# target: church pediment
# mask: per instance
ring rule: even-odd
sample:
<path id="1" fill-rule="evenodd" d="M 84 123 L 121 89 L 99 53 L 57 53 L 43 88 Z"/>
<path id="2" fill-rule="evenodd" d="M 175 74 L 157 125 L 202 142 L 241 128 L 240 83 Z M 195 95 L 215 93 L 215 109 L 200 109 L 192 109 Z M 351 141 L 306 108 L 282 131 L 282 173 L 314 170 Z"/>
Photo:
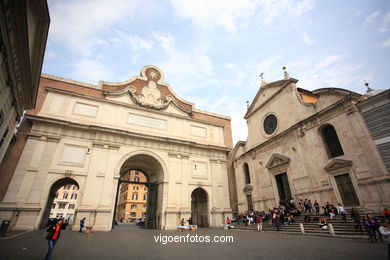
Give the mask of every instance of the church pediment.
<path id="1" fill-rule="evenodd" d="M 140 73 L 140 77 L 136 76 L 127 81 L 117 83 L 101 82 L 99 84 L 104 94 L 108 99 L 117 96 L 129 95 L 131 99 L 132 103 L 146 108 L 158 110 L 165 110 L 172 104 L 180 110 L 188 114 L 193 110 L 193 104 L 178 97 L 167 84 L 163 83 L 163 74 L 161 70 L 154 66 L 145 66 Z"/>
<path id="2" fill-rule="evenodd" d="M 290 158 L 282 155 L 276 153 L 272 155 L 268 162 L 266 166 L 268 169 L 276 167 L 281 165 L 286 164 L 290 162 Z"/>
<path id="3" fill-rule="evenodd" d="M 253 187 L 250 185 L 249 184 L 245 185 L 245 187 L 243 188 L 243 192 L 246 193 L 251 193 L 253 191 Z"/>
<path id="4" fill-rule="evenodd" d="M 294 84 L 298 82 L 298 80 L 292 78 L 288 78 L 290 79 L 281 80 L 265 84 L 266 85 L 262 86 L 256 95 L 252 103 L 249 107 L 244 117 L 245 119 L 249 118 L 252 114 L 266 104 L 279 95 L 284 88 L 291 84 Z"/>
<path id="5" fill-rule="evenodd" d="M 324 168 L 327 172 L 346 167 L 348 167 L 352 166 L 352 161 L 348 160 L 338 159 L 332 159 Z"/>

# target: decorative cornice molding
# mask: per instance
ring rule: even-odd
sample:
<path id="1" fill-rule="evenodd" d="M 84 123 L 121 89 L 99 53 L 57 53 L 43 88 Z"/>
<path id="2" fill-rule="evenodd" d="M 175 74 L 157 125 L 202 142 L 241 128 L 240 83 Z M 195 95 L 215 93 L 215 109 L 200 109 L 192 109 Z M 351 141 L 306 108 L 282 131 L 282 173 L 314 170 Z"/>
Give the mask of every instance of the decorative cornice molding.
<path id="1" fill-rule="evenodd" d="M 229 152 L 230 148 L 223 146 L 217 146 L 213 145 L 201 144 L 191 141 L 187 141 L 168 137 L 164 137 L 137 133 L 125 130 L 116 129 L 94 125 L 89 125 L 53 118 L 44 117 L 36 115 L 27 114 L 26 119 L 33 121 L 49 123 L 70 127 L 87 130 L 99 132 L 122 135 L 129 137 L 137 138 L 146 140 L 157 141 L 176 144 L 186 146 L 194 147 L 202 149 L 211 150 L 216 150 L 225 152 Z"/>
<path id="2" fill-rule="evenodd" d="M 56 135 L 44 134 L 32 132 L 28 132 L 30 133 L 27 133 L 27 137 L 31 139 L 43 141 L 53 142 L 58 143 L 61 139 L 63 137 Z"/>
<path id="3" fill-rule="evenodd" d="M 110 143 L 105 142 L 93 141 L 92 144 L 93 147 L 104 149 L 115 150 L 119 150 L 121 146 L 122 145 Z"/>
<path id="4" fill-rule="evenodd" d="M 190 155 L 188 153 L 174 152 L 168 152 L 168 155 L 171 157 L 178 159 L 189 159 Z"/>

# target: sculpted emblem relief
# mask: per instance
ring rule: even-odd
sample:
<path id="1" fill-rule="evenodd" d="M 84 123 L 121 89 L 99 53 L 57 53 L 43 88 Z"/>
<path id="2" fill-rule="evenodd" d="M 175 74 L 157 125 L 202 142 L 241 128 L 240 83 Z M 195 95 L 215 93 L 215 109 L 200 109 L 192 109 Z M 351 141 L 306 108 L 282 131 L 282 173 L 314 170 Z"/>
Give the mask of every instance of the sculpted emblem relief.
<path id="1" fill-rule="evenodd" d="M 136 95 L 136 90 L 133 86 L 130 90 L 134 98 L 139 105 L 150 108 L 159 109 L 165 109 L 173 99 L 169 96 L 166 97 L 167 100 L 165 101 L 162 99 L 160 90 L 157 87 L 157 82 L 161 79 L 161 75 L 159 71 L 153 68 L 149 68 L 145 70 L 145 75 L 148 81 L 147 85 L 143 87 L 140 95 Z"/>

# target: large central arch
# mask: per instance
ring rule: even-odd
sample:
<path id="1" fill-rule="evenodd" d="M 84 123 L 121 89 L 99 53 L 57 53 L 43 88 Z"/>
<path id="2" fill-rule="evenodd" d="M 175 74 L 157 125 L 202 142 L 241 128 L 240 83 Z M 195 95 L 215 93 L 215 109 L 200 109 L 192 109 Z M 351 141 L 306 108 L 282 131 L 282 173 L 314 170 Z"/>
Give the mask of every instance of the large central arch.
<path id="1" fill-rule="evenodd" d="M 148 188 L 147 209 L 146 214 L 145 227 L 153 229 L 163 229 L 163 216 L 162 212 L 163 206 L 163 190 L 164 178 L 166 178 L 166 168 L 161 158 L 156 154 L 146 151 L 139 151 L 127 155 L 120 163 L 120 167 L 118 170 L 119 174 L 118 178 L 119 178 L 115 205 L 116 206 L 118 198 L 119 186 L 122 181 L 121 178 L 124 174 L 130 170 L 138 170 L 144 173 L 148 180 L 146 184 Z"/>

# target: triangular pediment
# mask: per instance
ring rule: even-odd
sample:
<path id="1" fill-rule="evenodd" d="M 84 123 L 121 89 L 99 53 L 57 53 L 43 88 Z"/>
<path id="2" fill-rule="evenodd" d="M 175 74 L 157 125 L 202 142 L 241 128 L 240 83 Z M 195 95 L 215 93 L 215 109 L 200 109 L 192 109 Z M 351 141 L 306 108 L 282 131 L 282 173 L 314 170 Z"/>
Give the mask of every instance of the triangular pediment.
<path id="1" fill-rule="evenodd" d="M 286 164 L 290 162 L 290 158 L 280 154 L 276 153 L 272 155 L 268 162 L 266 166 L 268 169 L 276 167 L 281 165 Z"/>
<path id="2" fill-rule="evenodd" d="M 277 96 L 286 87 L 292 83 L 294 84 L 298 82 L 298 80 L 291 78 L 287 80 L 282 80 L 276 81 L 269 83 L 266 84 L 261 87 L 255 97 L 248 109 L 247 112 L 244 117 L 246 119 L 250 116 L 261 107 Z"/>
<path id="3" fill-rule="evenodd" d="M 245 187 L 243 188 L 243 192 L 245 193 L 249 193 L 253 191 L 253 187 L 250 185 L 249 184 L 245 185 Z"/>
<path id="4" fill-rule="evenodd" d="M 346 167 L 348 167 L 352 166 L 352 161 L 348 160 L 338 159 L 333 159 L 323 168 L 327 171 L 330 171 Z"/>

